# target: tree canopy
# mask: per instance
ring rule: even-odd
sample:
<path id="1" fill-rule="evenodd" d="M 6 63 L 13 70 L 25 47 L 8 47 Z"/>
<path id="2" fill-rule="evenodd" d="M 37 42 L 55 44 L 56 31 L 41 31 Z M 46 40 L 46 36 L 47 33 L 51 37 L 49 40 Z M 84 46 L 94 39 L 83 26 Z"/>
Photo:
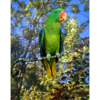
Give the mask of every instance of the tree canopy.
<path id="1" fill-rule="evenodd" d="M 40 57 L 40 53 L 39 38 L 38 40 L 40 30 L 42 29 L 45 24 L 47 18 L 51 11 L 57 8 L 62 8 L 66 11 L 67 15 L 67 17 L 66 21 L 61 22 L 60 24 L 62 32 L 64 36 L 64 43 L 63 50 L 62 54 L 67 53 L 66 55 L 61 56 L 57 64 L 57 75 L 56 77 L 51 79 L 47 79 L 46 73 L 42 65 L 41 61 L 37 60 L 32 62 L 26 61 L 20 61 L 14 65 L 11 69 L 12 70 L 14 75 L 13 78 L 11 75 L 11 96 L 12 100 L 65 100 L 89 100 L 89 35 L 88 31 L 89 25 L 89 19 L 88 15 L 89 11 L 89 0 L 11 0 L 11 64 L 12 64 L 17 60 L 20 58 L 31 59 L 29 60 L 35 59 Z"/>

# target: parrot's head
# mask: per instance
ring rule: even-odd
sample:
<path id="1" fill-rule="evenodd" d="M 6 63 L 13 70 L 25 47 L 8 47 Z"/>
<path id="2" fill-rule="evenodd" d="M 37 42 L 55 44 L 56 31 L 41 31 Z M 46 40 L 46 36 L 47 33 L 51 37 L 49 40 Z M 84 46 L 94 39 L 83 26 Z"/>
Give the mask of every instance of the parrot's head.
<path id="1" fill-rule="evenodd" d="M 56 22 L 59 22 L 64 20 L 65 21 L 67 16 L 66 12 L 61 8 L 59 8 L 54 10 L 50 13 L 50 14 L 48 18 L 49 19 L 51 19 Z"/>

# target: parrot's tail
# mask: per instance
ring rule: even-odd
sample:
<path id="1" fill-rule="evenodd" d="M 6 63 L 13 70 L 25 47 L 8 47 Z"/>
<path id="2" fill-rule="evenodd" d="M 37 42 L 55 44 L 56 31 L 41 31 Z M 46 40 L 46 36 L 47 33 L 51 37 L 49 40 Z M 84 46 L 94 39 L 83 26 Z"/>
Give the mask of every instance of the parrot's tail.
<path id="1" fill-rule="evenodd" d="M 52 78 L 51 69 L 49 64 L 47 60 L 45 60 L 43 61 L 45 69 L 47 73 L 47 76 L 49 79 Z"/>
<path id="2" fill-rule="evenodd" d="M 45 60 L 43 61 L 44 65 L 47 75 L 47 76 L 49 79 L 53 77 L 56 77 L 56 60 L 54 58 L 51 65 L 51 68 L 47 60 Z"/>
<path id="3" fill-rule="evenodd" d="M 56 60 L 54 59 L 51 66 L 51 72 L 53 77 L 56 77 Z"/>

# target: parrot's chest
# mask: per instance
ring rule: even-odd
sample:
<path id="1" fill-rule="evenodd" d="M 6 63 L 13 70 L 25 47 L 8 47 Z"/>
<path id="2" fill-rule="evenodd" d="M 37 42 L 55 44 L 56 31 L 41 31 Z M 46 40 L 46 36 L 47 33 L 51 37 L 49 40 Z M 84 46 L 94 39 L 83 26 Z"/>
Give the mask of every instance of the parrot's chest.
<path id="1" fill-rule="evenodd" d="M 56 52 L 56 51 L 60 45 L 60 32 L 57 30 L 52 30 L 45 33 L 44 44 L 46 45 L 44 45 L 46 49 L 47 50 L 52 54 Z"/>

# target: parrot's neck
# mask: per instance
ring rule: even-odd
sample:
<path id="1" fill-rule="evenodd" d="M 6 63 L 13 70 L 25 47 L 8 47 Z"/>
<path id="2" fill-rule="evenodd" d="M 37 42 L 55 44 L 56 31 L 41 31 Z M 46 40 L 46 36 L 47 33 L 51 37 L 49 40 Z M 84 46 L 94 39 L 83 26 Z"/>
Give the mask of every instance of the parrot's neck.
<path id="1" fill-rule="evenodd" d="M 55 21 L 51 19 L 52 20 L 47 20 L 45 26 L 44 27 L 49 30 L 59 30 L 60 29 L 60 25 L 58 21 Z"/>
<path id="2" fill-rule="evenodd" d="M 59 24 L 58 20 L 48 17 L 47 21 L 45 22 L 47 23 L 51 24 L 49 23 L 54 24 Z"/>

